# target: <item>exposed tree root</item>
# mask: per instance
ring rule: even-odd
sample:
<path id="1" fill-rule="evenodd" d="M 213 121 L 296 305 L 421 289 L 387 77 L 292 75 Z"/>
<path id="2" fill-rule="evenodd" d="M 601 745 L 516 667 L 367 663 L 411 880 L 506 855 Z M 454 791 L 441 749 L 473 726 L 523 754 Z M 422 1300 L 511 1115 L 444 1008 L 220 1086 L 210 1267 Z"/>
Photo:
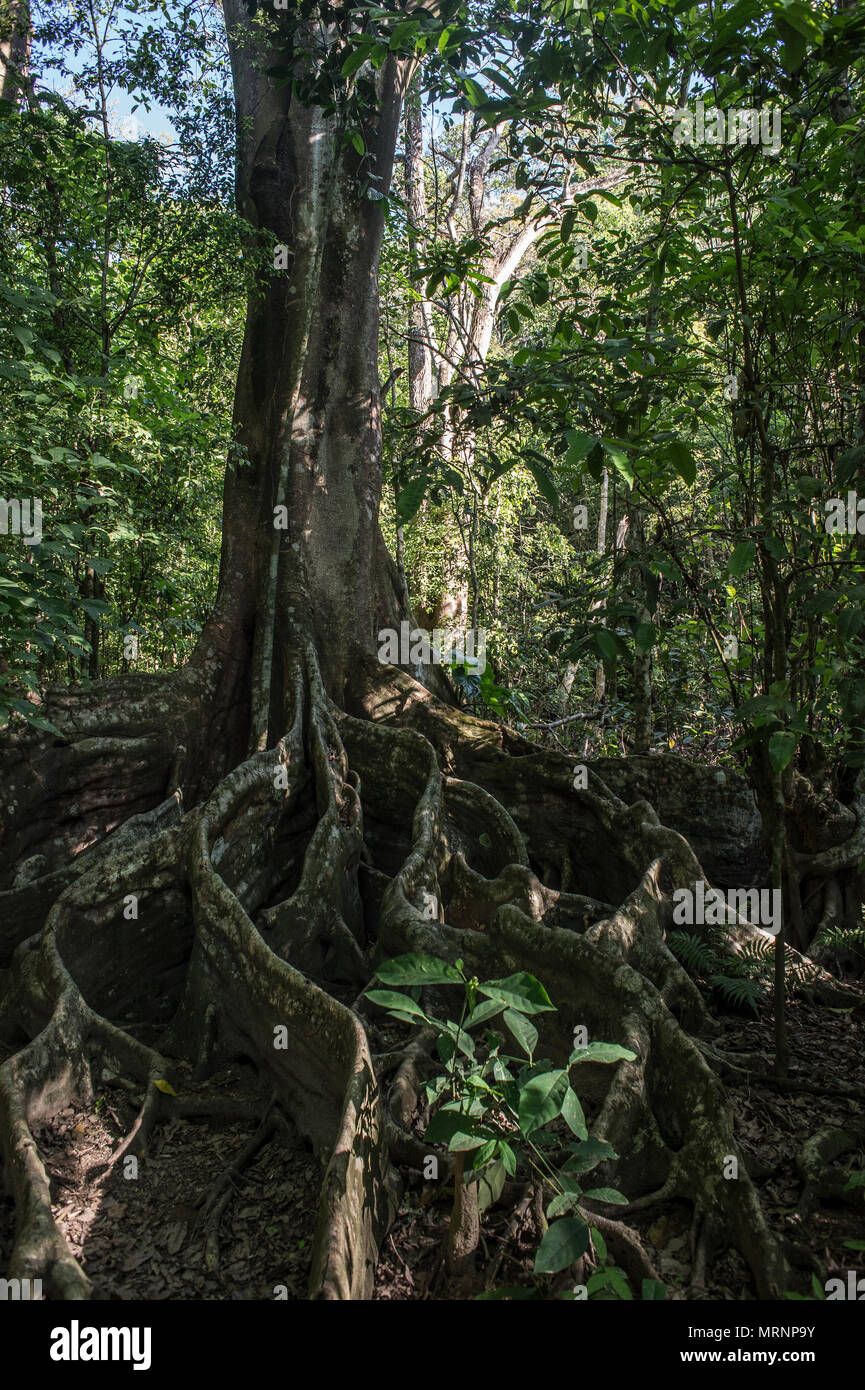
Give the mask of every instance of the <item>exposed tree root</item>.
<path id="1" fill-rule="evenodd" d="M 661 1280 L 653 1264 L 639 1235 L 622 1222 L 593 1213 L 591 1217 L 591 1225 L 597 1229 L 603 1237 L 614 1262 L 629 1276 L 637 1290 L 641 1289 L 643 1279 Z"/>
<path id="2" fill-rule="evenodd" d="M 799 1205 L 799 1213 L 804 1216 L 819 1200 L 846 1201 L 853 1205 L 862 1205 L 862 1189 L 847 1189 L 849 1174 L 836 1161 L 842 1154 L 853 1152 L 865 1143 L 865 1123 L 843 1126 L 824 1126 L 802 1146 L 797 1156 L 796 1164 L 805 1184 Z"/>
<path id="3" fill-rule="evenodd" d="M 53 1298 L 86 1298 L 90 1285 L 52 1221 L 47 1177 L 31 1133 L 38 1119 L 91 1092 L 95 1064 L 135 1080 L 145 1093 L 139 1114 L 113 1161 L 146 1160 L 148 1140 L 164 1115 L 218 1114 L 207 1098 L 177 1095 L 169 1058 L 183 1059 L 199 1081 L 238 1058 L 253 1063 L 275 1103 L 328 1158 L 312 1262 L 311 1297 L 368 1298 L 378 1249 L 392 1218 L 399 1185 L 393 1164 L 421 1167 L 427 1148 L 410 1129 L 427 1063 L 428 1038 L 373 1058 L 361 1020 L 338 996 L 355 998 L 381 958 L 411 949 L 462 958 L 480 978 L 528 969 L 545 983 L 559 1011 L 540 1019 L 547 1054 L 565 1058 L 576 1027 L 633 1049 L 635 1062 L 574 1068 L 575 1087 L 620 1157 L 598 1174 L 633 1199 L 620 1216 L 675 1195 L 693 1204 L 697 1285 L 714 1250 L 732 1244 L 744 1255 L 760 1298 L 776 1298 L 791 1282 L 785 1254 L 766 1222 L 736 1141 L 727 1096 L 695 1039 L 713 1030 L 700 994 L 665 945 L 672 889 L 704 875 L 683 835 L 662 825 L 648 801 L 627 805 L 590 769 L 587 789 L 575 792 L 567 761 L 440 704 L 410 678 L 364 664 L 346 713 L 327 700 L 312 649 L 294 654 L 283 739 L 241 762 L 200 803 L 182 811 L 183 758 L 162 759 L 163 796 L 137 808 L 114 833 L 45 852 L 45 836 L 14 834 L 0 990 L 5 1038 L 18 1049 L 0 1069 L 0 1145 L 18 1211 L 12 1274 L 43 1278 Z M 623 1268 L 654 1278 L 638 1239 L 602 1213 L 592 1214 Z M 228 1175 L 209 1206 L 209 1259 L 217 1259 L 216 1230 L 231 1189 Z M 146 1043 L 120 1025 L 128 1017 L 150 1022 Z M 92 712 L 72 715 L 67 720 L 91 739 Z M 58 785 L 45 819 L 64 823 Z M 441 1179 L 460 1169 L 440 1154 Z M 270 1135 L 271 1118 L 254 1139 L 258 1146 Z M 378 1078 L 391 1078 L 384 1105 Z"/>

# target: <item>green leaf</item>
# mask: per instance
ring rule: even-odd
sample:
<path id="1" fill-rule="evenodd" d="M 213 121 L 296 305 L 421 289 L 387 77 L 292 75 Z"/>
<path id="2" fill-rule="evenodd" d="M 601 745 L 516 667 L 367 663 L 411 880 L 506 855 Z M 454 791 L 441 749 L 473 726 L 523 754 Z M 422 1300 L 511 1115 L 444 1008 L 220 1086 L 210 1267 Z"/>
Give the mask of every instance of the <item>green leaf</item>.
<path id="1" fill-rule="evenodd" d="M 605 660 L 614 661 L 619 655 L 619 647 L 614 635 L 605 628 L 599 626 L 594 629 L 594 640 L 601 655 Z"/>
<path id="2" fill-rule="evenodd" d="M 754 561 L 756 550 L 755 541 L 744 541 L 735 546 L 728 562 L 728 573 L 732 576 L 740 576 L 748 570 Z"/>
<path id="3" fill-rule="evenodd" d="M 516 1155 L 510 1145 L 503 1140 L 499 1140 L 499 1155 L 502 1163 L 508 1175 L 515 1176 L 517 1165 L 517 1160 Z"/>
<path id="4" fill-rule="evenodd" d="M 369 56 L 369 44 L 365 43 L 352 52 L 342 65 L 341 72 L 343 77 L 348 78 L 354 75 L 367 60 Z"/>
<path id="5" fill-rule="evenodd" d="M 430 1142 L 449 1143 L 458 1134 L 472 1135 L 474 1122 L 470 1117 L 461 1112 L 447 1109 L 440 1109 L 431 1119 L 424 1133 L 424 1139 Z M 479 1147 L 485 1140 L 486 1136 L 482 1136 L 474 1147 Z"/>
<path id="6" fill-rule="evenodd" d="M 587 1283 L 587 1292 L 590 1294 L 605 1287 L 611 1287 L 623 1301 L 631 1301 L 633 1297 L 623 1272 L 614 1265 L 598 1271 L 590 1277 Z"/>
<path id="7" fill-rule="evenodd" d="M 468 101 L 472 107 L 476 108 L 486 102 L 487 96 L 483 88 L 473 78 L 464 78 L 462 84 L 463 90 Z"/>
<path id="8" fill-rule="evenodd" d="M 491 1000 L 487 999 L 477 1004 L 464 1022 L 463 1027 L 469 1029 L 502 1012 L 505 1006 L 501 1000 Z"/>
<path id="9" fill-rule="evenodd" d="M 798 493 L 808 500 L 821 494 L 823 490 L 823 485 L 816 477 L 809 475 L 803 475 L 796 479 L 794 485 Z"/>
<path id="10" fill-rule="evenodd" d="M 398 1009 L 402 1014 L 417 1017 L 426 1022 L 430 1022 L 421 1006 L 408 996 L 391 990 L 367 990 L 365 995 L 370 1001 L 388 1009 Z"/>
<path id="11" fill-rule="evenodd" d="M 641 1298 L 645 1301 L 666 1301 L 667 1293 L 666 1285 L 662 1282 L 651 1278 L 643 1278 L 641 1288 Z"/>
<path id="12" fill-rule="evenodd" d="M 839 484 L 846 485 L 860 467 L 865 457 L 865 446 L 860 445 L 839 453 L 836 465 L 836 477 Z"/>
<path id="13" fill-rule="evenodd" d="M 851 640 L 865 623 L 865 611 L 859 607 L 851 606 L 842 610 L 837 619 L 838 635 L 846 642 Z"/>
<path id="14" fill-rule="evenodd" d="M 629 459 L 624 449 L 615 443 L 604 440 L 602 442 L 604 450 L 616 469 L 625 479 L 629 485 L 633 484 L 635 475 Z"/>
<path id="15" fill-rule="evenodd" d="M 406 953 L 381 964 L 375 972 L 376 977 L 387 984 L 407 985 L 445 983 L 463 983 L 463 978 L 456 967 L 439 958 L 420 953 Z"/>
<path id="16" fill-rule="evenodd" d="M 593 1042 L 584 1047 L 578 1047 L 573 1050 L 569 1059 L 569 1066 L 576 1063 L 589 1061 L 604 1063 L 611 1063 L 623 1060 L 631 1061 L 636 1060 L 636 1054 L 632 1051 L 619 1045 L 600 1042 Z"/>
<path id="17" fill-rule="evenodd" d="M 469 1057 L 473 1057 L 475 1050 L 475 1043 L 471 1035 L 466 1032 L 465 1028 L 449 1020 L 438 1024 L 442 1032 L 441 1036 L 446 1035 L 452 1040 L 454 1047 Z"/>
<path id="18" fill-rule="evenodd" d="M 546 1215 L 549 1221 L 571 1210 L 578 1205 L 581 1196 L 580 1192 L 565 1192 L 555 1196 L 547 1206 Z"/>
<path id="19" fill-rule="evenodd" d="M 596 1188 L 584 1192 L 582 1196 L 586 1199 L 609 1204 L 620 1205 L 628 1205 L 628 1198 L 617 1190 L 609 1187 Z"/>
<path id="20" fill-rule="evenodd" d="M 786 74 L 791 77 L 801 66 L 807 50 L 807 41 L 800 31 L 780 15 L 776 15 L 774 22 L 778 33 L 782 40 L 781 64 Z"/>
<path id="21" fill-rule="evenodd" d="M 532 474 L 543 497 L 556 509 L 559 504 L 559 499 L 557 489 L 545 467 L 537 460 L 523 454 L 525 465 Z"/>
<path id="22" fill-rule="evenodd" d="M 504 1164 L 499 1161 L 494 1161 L 487 1166 L 478 1179 L 478 1209 L 482 1212 L 499 1198 L 504 1188 L 506 1177 L 506 1170 Z"/>
<path id="23" fill-rule="evenodd" d="M 696 479 L 697 465 L 691 450 L 684 442 L 678 439 L 674 439 L 669 443 L 667 451 L 676 472 L 688 486 L 692 486 Z"/>
<path id="24" fill-rule="evenodd" d="M 602 480 L 606 456 L 603 445 L 600 440 L 596 440 L 593 446 L 589 451 L 585 460 L 585 466 L 590 475 L 598 482 Z"/>
<path id="25" fill-rule="evenodd" d="M 526 1054 L 530 1062 L 538 1040 L 538 1031 L 521 1012 L 508 1008 L 503 1014 L 503 1021 Z"/>
<path id="26" fill-rule="evenodd" d="M 582 431 L 568 430 L 565 435 L 568 446 L 565 460 L 568 467 L 576 468 L 598 444 L 597 438 Z"/>
<path id="27" fill-rule="evenodd" d="M 411 520 L 416 514 L 423 500 L 429 480 L 424 476 L 412 479 L 401 491 L 397 502 L 397 510 L 399 521 L 405 523 Z"/>
<path id="28" fill-rule="evenodd" d="M 560 1114 L 563 1100 L 568 1087 L 567 1072 L 556 1070 L 535 1075 L 520 1090 L 518 1115 L 520 1131 L 527 1137 Z"/>
<path id="29" fill-rule="evenodd" d="M 841 594 L 836 590 L 823 590 L 805 602 L 802 609 L 803 615 L 807 617 L 814 616 L 831 611 L 838 603 Z"/>
<path id="30" fill-rule="evenodd" d="M 488 1164 L 494 1156 L 498 1146 L 498 1141 L 494 1138 L 490 1138 L 475 1154 L 472 1167 L 476 1171 Z"/>
<path id="31" fill-rule="evenodd" d="M 462 1152 L 480 1148 L 486 1143 L 487 1133 L 476 1133 L 464 1128 L 454 1132 L 448 1144 L 449 1152 Z"/>
<path id="32" fill-rule="evenodd" d="M 580 1102 L 576 1094 L 570 1086 L 568 1086 L 561 1108 L 561 1114 L 573 1134 L 580 1140 L 587 1141 L 588 1133 L 585 1118 Z"/>
<path id="33" fill-rule="evenodd" d="M 618 1156 L 611 1145 L 606 1141 L 590 1137 L 580 1144 L 571 1146 L 573 1150 L 573 1156 L 567 1160 L 563 1166 L 563 1171 L 579 1176 L 585 1174 L 595 1168 L 599 1163 L 608 1159 L 614 1159 Z"/>
<path id="34" fill-rule="evenodd" d="M 506 978 L 482 982 L 478 987 L 479 993 L 490 998 L 504 1002 L 508 1007 L 526 1014 L 533 1014 L 555 1010 L 543 985 L 533 976 L 525 972 L 519 972 Z"/>
<path id="35" fill-rule="evenodd" d="M 566 1217 L 552 1223 L 545 1234 L 537 1253 L 534 1266 L 535 1273 L 553 1274 L 569 1267 L 589 1249 L 589 1228 L 586 1222 L 576 1217 Z"/>
<path id="36" fill-rule="evenodd" d="M 788 766 L 795 754 L 798 741 L 797 734 L 786 730 L 780 730 L 773 733 L 769 739 L 768 750 L 770 764 L 773 771 L 781 772 Z"/>
<path id="37" fill-rule="evenodd" d="M 397 25 L 390 37 L 389 48 L 392 52 L 402 51 L 409 52 L 413 47 L 419 26 L 417 20 L 407 20 Z"/>

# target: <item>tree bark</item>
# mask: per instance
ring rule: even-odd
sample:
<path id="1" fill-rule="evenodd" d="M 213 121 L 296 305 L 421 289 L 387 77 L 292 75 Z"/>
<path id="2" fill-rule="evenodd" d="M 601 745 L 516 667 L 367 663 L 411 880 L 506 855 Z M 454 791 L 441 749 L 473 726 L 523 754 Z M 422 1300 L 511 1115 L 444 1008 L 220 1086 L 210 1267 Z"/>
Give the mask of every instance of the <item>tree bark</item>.
<path id="1" fill-rule="evenodd" d="M 32 32 L 31 28 L 29 0 L 0 0 L 0 99 L 8 100 L 17 105 L 28 88 L 29 62 Z"/>

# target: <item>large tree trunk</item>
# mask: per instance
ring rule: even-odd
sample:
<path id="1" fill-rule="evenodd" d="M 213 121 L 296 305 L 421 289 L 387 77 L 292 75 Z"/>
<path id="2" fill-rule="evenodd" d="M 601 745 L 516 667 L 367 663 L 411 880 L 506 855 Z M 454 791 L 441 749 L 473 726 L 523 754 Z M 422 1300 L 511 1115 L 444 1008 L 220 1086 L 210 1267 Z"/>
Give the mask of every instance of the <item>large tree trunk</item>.
<path id="1" fill-rule="evenodd" d="M 416 1163 L 418 1142 L 406 1127 L 417 1102 L 405 1065 L 383 1098 L 375 1019 L 351 1006 L 381 957 L 412 949 L 458 957 L 482 979 L 528 968 L 544 981 L 560 1009 L 546 1045 L 565 1052 L 576 1023 L 637 1053 L 592 1082 L 599 1107 L 595 1130 L 623 1155 L 616 1183 L 645 1204 L 673 1195 L 693 1202 L 701 1250 L 732 1243 L 746 1256 L 759 1297 L 777 1297 L 791 1278 L 739 1154 L 726 1096 L 693 1036 L 707 1022 L 699 994 L 663 944 L 670 889 L 704 876 L 686 840 L 660 824 L 648 801 L 617 795 L 593 769 L 586 790 L 575 791 L 568 760 L 539 751 L 501 727 L 459 715 L 404 672 L 376 660 L 372 635 L 381 620 L 399 621 L 399 588 L 378 531 L 381 461 L 376 353 L 380 204 L 358 197 L 358 155 L 342 139 L 337 118 L 303 106 L 262 74 L 286 56 L 286 37 L 265 52 L 241 0 L 225 0 L 237 97 L 240 207 L 250 224 L 250 245 L 267 232 L 290 251 L 286 271 L 262 270 L 250 299 L 235 407 L 236 445 L 226 472 L 222 560 L 216 609 L 186 670 L 167 677 L 129 674 L 99 689 L 46 691 L 43 707 L 57 734 L 6 733 L 0 807 L 0 1037 L 9 1055 L 0 1067 L 0 1146 L 18 1217 L 10 1274 L 44 1280 L 49 1298 L 86 1299 L 91 1284 L 52 1216 L 50 1184 L 33 1131 L 71 1098 L 89 1099 L 102 1066 L 135 1081 L 144 1093 L 138 1118 L 111 1161 L 146 1156 L 153 1128 L 170 1115 L 220 1113 L 206 1082 L 240 1057 L 257 1067 L 262 1120 L 285 1114 L 327 1157 L 310 1278 L 312 1298 L 366 1298 L 399 1185 L 393 1162 Z M 407 69 L 391 57 L 375 76 L 379 113 L 364 135 L 382 189 L 389 178 Z M 724 1180 L 726 1157 L 739 1155 L 739 1182 Z M 285 507 L 286 529 L 274 527 L 274 509 Z"/>
<path id="2" fill-rule="evenodd" d="M 340 118 L 298 104 L 288 84 L 279 90 L 263 69 L 286 60 L 286 37 L 275 38 L 269 55 L 252 39 L 256 31 L 241 0 L 226 0 L 238 123 L 238 207 L 249 224 L 287 249 L 288 269 L 266 270 L 251 290 L 234 410 L 238 454 L 249 464 L 230 468 L 226 478 L 220 596 L 215 620 L 251 629 L 254 641 L 252 733 L 255 746 L 267 746 L 267 729 L 283 724 L 282 698 L 288 666 L 287 633 L 294 642 L 301 622 L 315 643 L 327 693 L 340 697 L 356 645 L 372 648 L 380 489 L 380 409 L 377 364 L 378 324 L 377 275 L 383 224 L 382 202 L 358 197 L 361 169 L 388 189 L 406 69 L 391 57 L 375 76 L 379 113 L 363 132 L 368 154 L 362 157 L 344 137 Z M 305 613 L 303 593 L 316 596 Z M 284 621 L 293 608 L 296 621 Z"/>

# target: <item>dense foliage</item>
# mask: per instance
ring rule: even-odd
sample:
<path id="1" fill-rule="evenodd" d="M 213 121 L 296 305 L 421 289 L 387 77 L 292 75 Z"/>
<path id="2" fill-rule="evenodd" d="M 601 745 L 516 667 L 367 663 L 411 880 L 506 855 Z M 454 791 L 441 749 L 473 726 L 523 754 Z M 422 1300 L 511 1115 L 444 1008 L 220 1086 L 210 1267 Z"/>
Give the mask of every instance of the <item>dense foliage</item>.
<path id="1" fill-rule="evenodd" d="M 369 72 L 395 51 L 423 56 L 413 96 L 423 144 L 413 171 L 400 163 L 388 199 L 388 237 L 382 261 L 382 380 L 385 385 L 386 533 L 400 548 L 416 614 L 486 628 L 491 669 L 484 681 L 456 676 L 462 698 L 579 752 L 669 748 L 724 758 L 757 739 L 777 773 L 793 762 L 855 768 L 863 762 L 865 591 L 854 494 L 865 457 L 861 94 L 863 22 L 856 10 L 745 2 L 725 8 L 660 5 L 583 9 L 564 3 L 454 6 L 400 18 L 363 6 L 319 71 L 317 99 L 345 104 L 347 139 L 362 143 Z M 231 440 L 231 399 L 244 299 L 240 236 L 230 205 L 231 159 L 221 38 L 185 6 L 72 3 L 34 15 L 34 84 L 23 102 L 2 102 L 2 250 L 3 498 L 42 498 L 45 538 L 39 547 L 2 536 L 2 707 L 38 720 L 27 694 L 49 679 L 104 678 L 136 661 L 146 670 L 177 664 L 189 651 L 216 587 L 220 475 Z M 171 138 L 122 138 L 113 99 L 137 105 L 158 100 L 171 115 Z M 407 350 L 420 307 L 432 372 L 420 409 Z M 757 126 L 731 130 L 730 111 L 753 110 Z M 420 178 L 422 217 L 407 197 L 410 177 Z M 485 342 L 476 322 L 479 305 L 492 318 Z M 371 176 L 357 196 L 382 197 Z"/>

